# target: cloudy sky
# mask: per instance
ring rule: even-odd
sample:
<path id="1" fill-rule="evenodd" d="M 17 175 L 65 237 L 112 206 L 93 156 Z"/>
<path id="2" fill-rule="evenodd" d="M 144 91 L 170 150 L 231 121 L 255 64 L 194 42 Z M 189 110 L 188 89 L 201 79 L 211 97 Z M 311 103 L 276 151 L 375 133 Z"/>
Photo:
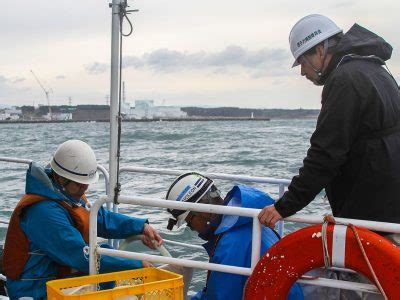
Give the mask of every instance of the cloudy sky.
<path id="1" fill-rule="evenodd" d="M 266 0 L 138 0 L 129 2 L 131 7 L 140 10 L 131 17 L 135 34 L 123 40 L 124 77 L 127 101 L 132 103 L 136 99 L 153 99 L 156 104 L 187 106 L 191 105 L 278 108 L 319 108 L 321 88 L 314 86 L 299 75 L 300 68 L 291 69 L 292 58 L 288 46 L 288 35 L 293 24 L 306 14 L 319 13 L 329 16 L 346 31 L 356 22 L 384 37 L 395 48 L 388 66 L 399 82 L 400 76 L 400 53 L 399 20 L 400 2 L 392 0 L 327 0 L 323 1 L 295 0 L 270 1 Z M 0 53 L 0 104 L 17 105 L 46 104 L 46 98 L 30 71 L 34 71 L 47 89 L 51 90 L 50 97 L 52 105 L 68 104 L 68 99 L 72 98 L 72 104 L 105 104 L 109 94 L 111 10 L 106 0 L 85 0 L 77 1 L 63 0 L 43 1 L 13 0 L 2 6 L 0 13 L 1 42 Z"/>

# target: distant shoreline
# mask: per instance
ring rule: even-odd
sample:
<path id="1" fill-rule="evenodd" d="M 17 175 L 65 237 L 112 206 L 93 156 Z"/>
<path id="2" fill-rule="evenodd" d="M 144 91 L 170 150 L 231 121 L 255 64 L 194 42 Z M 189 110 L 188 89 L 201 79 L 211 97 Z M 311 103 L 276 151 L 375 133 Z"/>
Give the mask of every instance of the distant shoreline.
<path id="1" fill-rule="evenodd" d="M 270 118 L 264 118 L 260 117 L 256 118 L 236 117 L 213 117 L 203 118 L 167 118 L 145 119 L 131 119 L 123 120 L 123 122 L 167 122 L 178 121 L 182 122 L 193 121 L 270 121 Z M 108 123 L 110 120 L 50 120 L 0 120 L 0 124 L 24 124 L 55 123 L 96 123 L 94 122 Z"/>

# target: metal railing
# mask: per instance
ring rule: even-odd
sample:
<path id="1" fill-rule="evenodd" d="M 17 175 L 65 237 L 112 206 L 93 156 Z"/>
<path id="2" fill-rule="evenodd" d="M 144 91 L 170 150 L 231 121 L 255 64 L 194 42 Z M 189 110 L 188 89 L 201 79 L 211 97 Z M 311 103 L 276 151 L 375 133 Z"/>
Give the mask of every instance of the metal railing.
<path id="1" fill-rule="evenodd" d="M 11 157 L 0 157 L 0 161 L 18 163 L 25 164 L 29 164 L 33 161 L 32 160 L 28 159 L 23 159 Z M 99 171 L 103 174 L 105 182 L 106 193 L 108 196 L 109 192 L 109 174 L 107 170 L 102 165 L 98 165 L 97 167 L 98 171 Z"/>
<path id="2" fill-rule="evenodd" d="M 209 177 L 213 179 L 219 179 L 239 182 L 244 183 L 254 183 L 269 184 L 278 185 L 278 191 L 279 199 L 284 193 L 286 185 L 287 187 L 290 183 L 290 180 L 284 179 L 279 179 L 268 177 L 245 176 L 243 175 L 235 175 L 223 173 L 211 173 L 213 172 L 205 173 L 202 172 L 202 174 Z M 120 167 L 120 174 L 126 172 L 130 172 L 147 174 L 166 175 L 178 176 L 189 171 L 185 170 L 175 170 L 159 168 L 154 168 L 131 166 L 126 167 Z M 283 236 L 284 226 L 284 221 L 279 221 L 277 224 L 277 230 L 280 235 Z"/>
<path id="3" fill-rule="evenodd" d="M 258 216 L 260 209 L 218 206 L 206 204 L 194 203 L 184 203 L 159 199 L 143 197 L 130 197 L 121 195 L 118 202 L 129 204 L 187 210 L 210 213 L 251 217 L 253 221 L 252 243 L 251 268 L 229 266 L 177 258 L 172 258 L 135 252 L 130 252 L 97 247 L 97 214 L 100 207 L 106 202 L 108 208 L 118 209 L 113 204 L 113 199 L 103 196 L 92 205 L 90 216 L 90 239 L 89 243 L 90 261 L 90 273 L 93 274 L 97 271 L 95 265 L 95 259 L 97 254 L 102 255 L 116 256 L 134 259 L 145 260 L 158 263 L 169 263 L 182 266 L 244 275 L 249 276 L 256 265 L 260 257 L 261 231 L 261 225 L 258 220 Z M 374 285 L 322 278 L 317 279 L 309 280 L 301 279 L 297 281 L 306 284 L 359 291 L 373 293 L 379 293 Z M 290 182 L 289 180 L 264 177 L 258 177 L 235 175 L 220 173 L 203 173 L 213 179 L 234 180 L 240 182 L 245 182 L 277 184 L 279 188 L 279 196 L 283 194 L 285 188 Z M 337 222 L 349 223 L 375 231 L 385 232 L 400 233 L 400 224 L 369 221 L 350 219 L 336 218 Z M 119 172 L 137 172 L 149 174 L 180 175 L 185 170 L 174 170 L 139 167 L 122 167 Z M 287 221 L 314 224 L 321 224 L 323 221 L 323 216 L 312 216 L 297 214 L 284 219 Z M 32 160 L 7 157 L 0 157 L 0 161 L 29 164 Z M 98 169 L 104 176 L 106 187 L 106 193 L 109 194 L 109 175 L 107 171 L 103 166 L 99 165 Z M 168 241 L 168 243 L 183 246 L 192 246 L 199 250 L 201 246 L 187 244 L 174 241 Z"/>
<path id="4" fill-rule="evenodd" d="M 207 204 L 172 201 L 166 201 L 162 199 L 134 196 L 125 196 L 121 195 L 119 198 L 120 203 L 154 207 L 160 207 L 174 209 L 213 213 L 214 214 L 235 215 L 249 217 L 253 218 L 252 240 L 251 267 L 249 268 L 217 264 L 184 259 L 166 257 L 135 252 L 130 252 L 97 247 L 97 216 L 98 210 L 104 203 L 113 201 L 113 199 L 103 196 L 92 205 L 90 215 L 90 234 L 89 238 L 90 268 L 90 274 L 94 274 L 98 271 L 96 268 L 97 255 L 105 255 L 122 257 L 140 260 L 147 260 L 152 262 L 173 264 L 181 266 L 250 276 L 260 257 L 261 233 L 261 225 L 258 220 L 259 209 L 220 206 Z M 357 283 L 339 280 L 321 278 L 310 280 L 306 276 L 298 281 L 305 284 L 360 291 L 362 292 L 379 293 L 374 285 L 362 283 Z M 337 222 L 350 222 L 355 225 L 369 229 L 378 231 L 400 233 L 400 224 L 375 222 L 360 220 L 336 218 Z M 321 224 L 323 221 L 323 216 L 310 216 L 297 214 L 293 216 L 285 219 L 289 221 L 316 224 Z"/>

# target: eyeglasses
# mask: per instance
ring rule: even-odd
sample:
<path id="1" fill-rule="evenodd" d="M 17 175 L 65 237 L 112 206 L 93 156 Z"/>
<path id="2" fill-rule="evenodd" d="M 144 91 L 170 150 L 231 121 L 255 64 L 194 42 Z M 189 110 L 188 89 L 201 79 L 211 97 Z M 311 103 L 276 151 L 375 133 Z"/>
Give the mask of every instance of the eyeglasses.
<path id="1" fill-rule="evenodd" d="M 208 203 L 212 203 L 212 200 L 218 198 L 220 198 L 221 195 L 219 190 L 213 185 L 201 198 L 198 202 Z"/>

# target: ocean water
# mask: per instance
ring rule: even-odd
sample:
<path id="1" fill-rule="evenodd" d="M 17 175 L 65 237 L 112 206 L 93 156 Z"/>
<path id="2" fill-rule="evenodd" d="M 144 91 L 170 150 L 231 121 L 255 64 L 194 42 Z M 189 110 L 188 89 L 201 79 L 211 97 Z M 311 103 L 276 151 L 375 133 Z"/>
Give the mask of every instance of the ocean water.
<path id="1" fill-rule="evenodd" d="M 241 175 L 260 176 L 290 179 L 296 175 L 309 146 L 309 139 L 315 127 L 316 120 L 272 120 L 270 121 L 216 121 L 194 122 L 155 122 L 123 123 L 121 147 L 121 166 L 134 166 L 175 169 L 193 171 L 227 173 Z M 109 123 L 71 123 L 65 124 L 0 124 L 0 156 L 24 158 L 47 164 L 59 144 L 69 139 L 80 139 L 89 143 L 95 151 L 99 162 L 108 169 Z M 4 242 L 8 220 L 15 205 L 24 192 L 25 173 L 27 166 L 23 164 L 0 162 L 0 194 L 1 198 L 0 223 L 0 243 Z M 164 175 L 147 175 L 136 173 L 125 173 L 121 175 L 122 193 L 126 194 L 156 197 L 165 197 L 166 192 L 175 177 Z M 169 215 L 165 210 L 156 208 L 121 205 L 120 212 L 133 216 L 147 217 L 152 225 L 166 238 L 193 244 L 201 244 L 201 240 L 185 226 L 176 231 L 167 231 L 166 226 Z M 173 256 L 206 261 L 206 253 L 175 246 L 167 246 Z M 321 214 L 329 210 L 329 205 L 323 201 L 321 195 L 302 211 Z M 92 202 L 99 196 L 105 194 L 104 179 L 101 177 L 99 182 L 91 186 L 87 193 Z M 205 281 L 205 271 L 196 271 L 191 288 L 192 292 L 201 289 Z M 269 193 L 276 198 L 278 191 L 277 185 L 253 185 Z M 216 180 L 217 185 L 224 195 L 235 182 Z M 287 224 L 285 228 L 290 231 L 299 226 L 298 224 Z M 136 247 L 143 249 L 138 243 Z"/>

